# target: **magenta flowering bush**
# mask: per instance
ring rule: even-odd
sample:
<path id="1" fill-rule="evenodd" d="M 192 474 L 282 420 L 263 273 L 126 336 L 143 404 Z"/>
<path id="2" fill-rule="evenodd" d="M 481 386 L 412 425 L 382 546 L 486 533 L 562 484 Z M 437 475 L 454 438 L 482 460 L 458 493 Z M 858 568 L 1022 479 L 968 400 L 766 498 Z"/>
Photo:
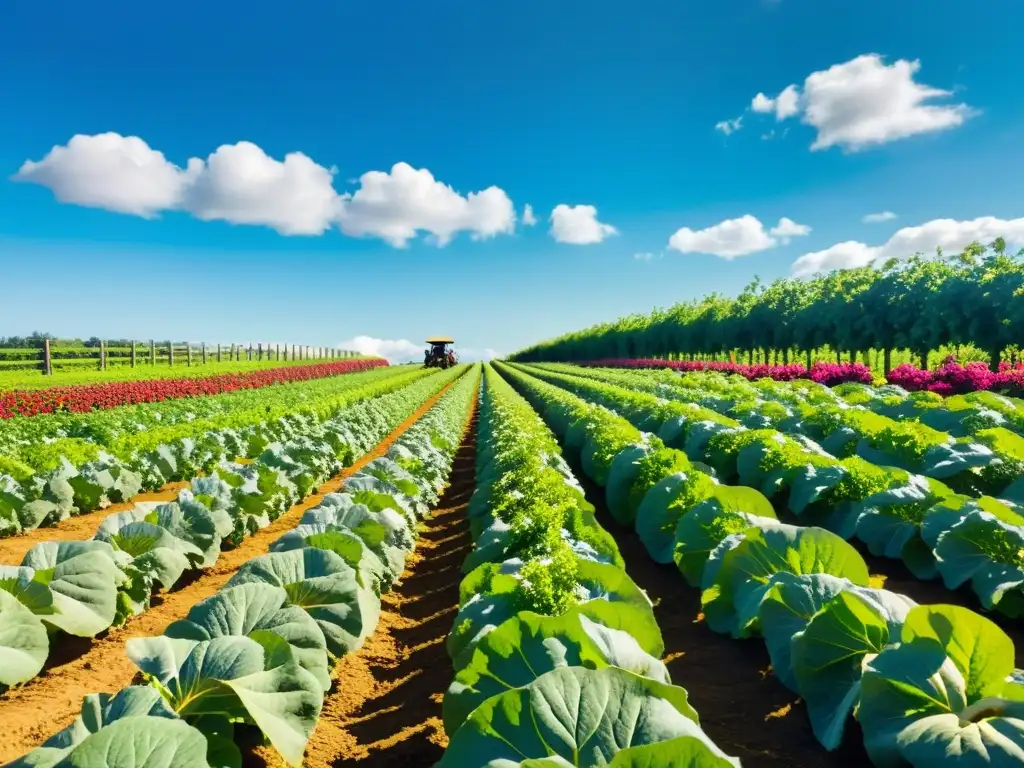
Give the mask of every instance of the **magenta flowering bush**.
<path id="1" fill-rule="evenodd" d="M 910 391 L 931 391 L 943 395 L 961 394 L 981 390 L 991 390 L 1014 396 L 1021 396 L 1024 392 L 1024 364 L 1019 363 L 1013 366 L 1007 363 L 1001 364 L 998 372 L 991 371 L 988 365 L 982 362 L 957 363 L 951 355 L 945 359 L 940 367 L 934 370 L 922 370 L 910 364 L 904 364 L 892 370 L 887 378 L 889 383 L 898 385 Z"/>
<path id="2" fill-rule="evenodd" d="M 809 374 L 809 378 L 814 381 L 829 386 L 834 386 L 844 383 L 853 382 L 871 384 L 874 379 L 870 368 L 862 363 L 835 363 L 817 362 L 812 365 Z"/>
<path id="3" fill-rule="evenodd" d="M 810 370 L 801 364 L 773 365 L 762 364 L 750 365 L 728 362 L 676 361 L 653 359 L 627 359 L 594 360 L 581 364 L 591 366 L 629 368 L 668 368 L 684 372 L 701 371 L 713 371 L 729 374 L 740 375 L 750 380 L 769 378 L 779 381 L 789 381 L 797 379 L 809 379 L 828 386 L 833 386 L 847 382 L 858 382 L 870 384 L 873 379 L 870 369 L 865 365 L 858 363 L 815 363 Z"/>

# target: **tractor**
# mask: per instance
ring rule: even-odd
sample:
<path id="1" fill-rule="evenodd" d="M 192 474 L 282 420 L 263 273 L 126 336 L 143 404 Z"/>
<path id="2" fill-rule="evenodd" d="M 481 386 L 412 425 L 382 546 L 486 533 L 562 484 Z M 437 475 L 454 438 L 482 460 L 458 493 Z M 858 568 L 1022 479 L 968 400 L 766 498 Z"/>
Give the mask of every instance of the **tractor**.
<path id="1" fill-rule="evenodd" d="M 433 337 L 427 339 L 426 342 L 429 346 L 425 351 L 424 362 L 424 367 L 436 367 L 444 369 L 454 366 L 457 362 L 455 353 L 452 347 L 454 343 L 453 339 L 444 337 Z"/>

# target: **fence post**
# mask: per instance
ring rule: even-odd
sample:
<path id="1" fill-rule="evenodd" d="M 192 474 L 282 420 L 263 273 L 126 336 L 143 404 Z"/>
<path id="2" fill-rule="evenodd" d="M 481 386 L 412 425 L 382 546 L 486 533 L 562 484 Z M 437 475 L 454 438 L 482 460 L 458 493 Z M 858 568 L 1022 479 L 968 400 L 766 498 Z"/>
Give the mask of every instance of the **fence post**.
<path id="1" fill-rule="evenodd" d="M 221 345 L 219 342 L 217 345 L 217 361 L 219 364 L 222 360 L 222 356 Z"/>
<path id="2" fill-rule="evenodd" d="M 280 348 L 280 344 L 276 344 L 275 347 L 275 360 L 279 362 L 281 361 Z"/>
<path id="3" fill-rule="evenodd" d="M 202 362 L 204 366 L 207 364 L 207 356 L 206 343 L 202 342 L 201 348 L 202 352 Z"/>
<path id="4" fill-rule="evenodd" d="M 257 348 L 257 359 L 258 361 L 262 361 L 263 353 L 263 348 L 262 343 L 258 343 Z"/>
<path id="5" fill-rule="evenodd" d="M 100 370 L 106 370 L 106 354 L 105 341 L 101 340 L 99 350 L 99 366 Z"/>
<path id="6" fill-rule="evenodd" d="M 52 375 L 52 361 L 50 341 L 49 339 L 44 339 L 43 350 L 43 375 Z"/>
<path id="7" fill-rule="evenodd" d="M 168 341 L 169 365 L 173 368 L 174 360 L 174 349 L 173 342 Z"/>
<path id="8" fill-rule="evenodd" d="M 136 366 L 136 342 L 132 340 L 130 351 L 130 366 L 135 369 Z"/>
<path id="9" fill-rule="evenodd" d="M 150 344 L 150 361 L 151 365 L 155 367 L 156 363 L 156 355 L 155 340 L 151 339 Z"/>
<path id="10" fill-rule="evenodd" d="M 192 347 L 190 342 L 186 342 L 187 360 L 187 364 L 190 368 L 192 364 Z"/>

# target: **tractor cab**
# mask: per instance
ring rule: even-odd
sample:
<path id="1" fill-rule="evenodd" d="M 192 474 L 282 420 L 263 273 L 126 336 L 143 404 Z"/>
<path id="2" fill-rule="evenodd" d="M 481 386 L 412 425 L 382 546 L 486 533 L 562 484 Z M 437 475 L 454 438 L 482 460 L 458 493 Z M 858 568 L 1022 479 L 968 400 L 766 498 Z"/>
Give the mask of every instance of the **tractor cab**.
<path id="1" fill-rule="evenodd" d="M 444 369 L 455 365 L 457 361 L 452 345 L 454 344 L 453 339 L 445 337 L 433 337 L 426 340 L 427 348 L 425 351 L 424 363 L 424 367 L 436 367 Z"/>

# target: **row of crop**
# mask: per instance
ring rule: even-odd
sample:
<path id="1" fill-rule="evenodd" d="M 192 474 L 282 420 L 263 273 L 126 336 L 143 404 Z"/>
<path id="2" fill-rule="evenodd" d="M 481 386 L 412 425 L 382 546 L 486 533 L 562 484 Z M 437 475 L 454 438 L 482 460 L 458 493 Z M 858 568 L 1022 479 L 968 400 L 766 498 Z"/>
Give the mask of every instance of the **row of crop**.
<path id="1" fill-rule="evenodd" d="M 569 366 L 562 364 L 538 364 L 537 368 L 588 377 L 653 394 L 713 408 L 751 428 L 772 427 L 817 438 L 838 440 L 842 450 L 868 449 L 870 445 L 846 445 L 841 435 L 831 435 L 848 421 L 857 422 L 858 412 L 868 410 L 884 419 L 869 419 L 866 426 L 873 432 L 893 431 L 892 422 L 921 422 L 903 427 L 916 444 L 912 450 L 923 455 L 934 444 L 977 443 L 998 447 L 1007 455 L 990 457 L 1001 464 L 1015 455 L 1024 460 L 1024 400 L 983 392 L 945 398 L 929 391 L 912 393 L 892 385 L 878 387 L 849 382 L 832 388 L 806 381 L 777 382 L 763 379 L 751 382 L 735 376 L 728 377 L 713 373 L 690 373 L 679 376 L 666 371 L 627 371 Z M 947 467 L 943 462 L 944 478 L 961 470 L 960 466 Z M 942 463 L 942 451 L 932 458 L 935 463 Z M 903 463 L 907 459 L 893 455 L 894 462 Z M 1012 476 L 1014 471 L 1002 471 L 1003 475 Z M 986 450 L 981 450 L 979 458 L 986 457 Z"/>
<path id="2" fill-rule="evenodd" d="M 229 460 L 258 457 L 270 444 L 306 434 L 353 404 L 400 388 L 431 375 L 431 371 L 382 368 L 332 379 L 198 399 L 127 407 L 134 415 L 116 415 L 120 409 L 70 417 L 75 420 L 51 431 L 50 416 L 0 422 L 0 535 L 12 535 L 133 498 L 139 491 L 156 489 L 170 481 L 189 480 Z M 185 402 L 195 404 L 198 411 L 209 409 L 209 415 L 192 418 Z M 143 409 L 150 426 L 132 420 Z M 227 400 L 214 410 L 205 402 L 211 400 Z M 39 419 L 44 421 L 44 430 L 32 429 Z M 21 426 L 3 435 L 3 426 Z M 162 427 L 163 414 L 169 423 Z M 224 410 L 233 403 L 238 408 Z"/>
<path id="3" fill-rule="evenodd" d="M 172 399 L 206 396 L 245 389 L 258 389 L 266 386 L 324 378 L 388 366 L 387 361 L 381 358 L 359 358 L 332 362 L 295 366 L 286 366 L 236 373 L 225 373 L 208 376 L 171 379 L 165 378 L 71 386 L 57 386 L 44 389 L 18 390 L 0 392 L 0 419 L 60 412 L 86 413 L 92 411 L 140 403 L 159 402 Z"/>
<path id="4" fill-rule="evenodd" d="M 488 366 L 481 398 L 478 434 L 477 487 L 467 510 L 475 547 L 464 563 L 458 613 L 446 644 L 456 675 L 443 700 L 443 720 L 450 742 L 438 767 L 538 765 L 553 766 L 640 765 L 737 766 L 740 762 L 723 754 L 701 729 L 685 690 L 671 684 L 666 667 L 659 659 L 665 647 L 648 598 L 627 575 L 613 538 L 596 523 L 592 509 L 558 450 L 557 442 L 534 411 Z"/>
<path id="5" fill-rule="evenodd" d="M 874 555 L 902 560 L 916 577 L 927 580 L 940 576 L 950 590 L 969 582 L 982 605 L 1015 619 L 1024 614 L 1024 512 L 1021 508 L 1019 479 L 1000 497 L 959 495 L 941 481 L 896 466 L 891 454 L 881 452 L 876 443 L 869 452 L 859 445 L 857 455 L 839 459 L 827 452 L 836 441 L 825 440 L 824 448 L 800 430 L 749 429 L 733 419 L 695 403 L 670 400 L 582 377 L 531 367 L 531 372 L 588 399 L 611 407 L 640 428 L 657 434 L 666 445 L 683 450 L 692 461 L 701 462 L 709 476 L 756 488 L 806 524 L 820 525 L 848 540 L 856 535 Z M 659 562 L 671 562 L 671 526 L 640 531 L 650 551 Z M 924 426 L 894 421 L 885 436 L 893 446 L 907 450 L 909 440 L 899 437 L 917 434 Z M 991 462 L 991 477 L 1021 478 L 1021 470 L 1006 475 L 1001 465 Z M 879 464 L 868 461 L 874 453 L 882 455 Z M 859 412 L 848 407 L 837 412 L 848 415 Z M 947 456 L 945 466 L 954 465 L 955 457 Z M 988 450 L 979 445 L 973 448 L 978 454 Z"/>
<path id="6" fill-rule="evenodd" d="M 256 390 L 243 390 L 211 396 L 167 400 L 162 402 L 136 404 L 85 413 L 65 413 L 45 414 L 29 419 L 0 419 L 0 452 L 13 467 L 9 474 L 17 474 L 17 461 L 27 464 L 33 470 L 53 468 L 46 461 L 54 462 L 53 454 L 35 449 L 39 443 L 58 445 L 69 455 L 95 453 L 99 448 L 114 453 L 131 447 L 131 441 L 154 434 L 166 442 L 168 433 L 188 423 L 223 421 L 207 424 L 211 428 L 241 425 L 251 419 L 254 411 L 261 411 L 267 416 L 274 417 L 295 411 L 362 383 L 413 373 L 410 369 L 384 367 L 357 373 Z"/>
<path id="7" fill-rule="evenodd" d="M 137 768 L 158 763 L 165 768 L 200 768 L 242 765 L 235 728 L 253 726 L 289 764 L 299 765 L 332 681 L 331 670 L 339 658 L 360 647 L 378 624 L 381 596 L 401 573 L 405 559 L 414 547 L 419 520 L 429 512 L 448 476 L 477 382 L 477 375 L 466 375 L 418 422 L 391 447 L 386 457 L 375 460 L 345 481 L 340 493 L 328 494 L 318 506 L 306 512 L 298 528 L 281 536 L 268 553 L 248 561 L 218 593 L 193 606 L 186 618 L 170 624 L 161 636 L 129 639 L 126 650 L 146 683 L 127 687 L 114 695 L 96 694 L 86 698 L 80 718 L 13 766 L 101 765 L 114 753 L 120 768 Z"/>
<path id="8" fill-rule="evenodd" d="M 1008 767 L 1024 761 L 1024 692 L 1012 642 L 994 623 L 966 609 L 947 605 L 919 606 L 905 596 L 869 586 L 869 572 L 861 556 L 840 537 L 824 529 L 780 524 L 766 498 L 751 488 L 723 486 L 680 452 L 645 434 L 616 413 L 514 368 L 503 368 L 520 391 L 534 404 L 595 482 L 605 488 L 610 512 L 621 522 L 634 524 L 642 540 L 653 528 L 669 538 L 669 554 L 689 584 L 701 588 L 704 619 L 712 630 L 742 638 L 762 636 L 770 653 L 774 674 L 805 701 L 815 735 L 828 750 L 838 747 L 851 716 L 859 721 L 870 760 L 880 768 L 945 765 Z"/>
<path id="9" fill-rule="evenodd" d="M 792 384 L 784 385 L 764 378 L 748 382 L 749 386 L 733 377 L 727 379 L 706 375 L 694 376 L 686 374 L 675 376 L 666 371 L 647 370 L 639 380 L 699 389 L 715 388 L 732 396 L 735 391 L 740 398 L 781 400 L 789 405 L 832 405 L 837 397 L 852 405 L 863 405 L 873 411 L 897 419 L 917 419 L 928 426 L 962 437 L 985 427 L 1003 426 L 1024 436 L 1024 400 L 984 390 L 946 396 L 930 391 L 913 391 L 898 385 L 871 386 L 854 382 L 838 384 L 831 389 L 795 379 Z M 607 376 L 612 371 L 605 369 L 602 373 Z"/>
<path id="10" fill-rule="evenodd" d="M 308 432 L 271 445 L 250 464 L 223 461 L 207 476 L 198 478 L 171 503 L 142 503 L 104 519 L 91 541 L 40 542 L 27 552 L 20 566 L 0 565 L 0 624 L 10 630 L 0 640 L 0 685 L 9 686 L 26 682 L 39 674 L 60 634 L 90 638 L 148 609 L 154 590 L 170 591 L 188 570 L 207 569 L 216 563 L 223 548 L 229 548 L 266 526 L 359 455 L 366 452 L 457 373 L 453 371 L 359 403 Z"/>

